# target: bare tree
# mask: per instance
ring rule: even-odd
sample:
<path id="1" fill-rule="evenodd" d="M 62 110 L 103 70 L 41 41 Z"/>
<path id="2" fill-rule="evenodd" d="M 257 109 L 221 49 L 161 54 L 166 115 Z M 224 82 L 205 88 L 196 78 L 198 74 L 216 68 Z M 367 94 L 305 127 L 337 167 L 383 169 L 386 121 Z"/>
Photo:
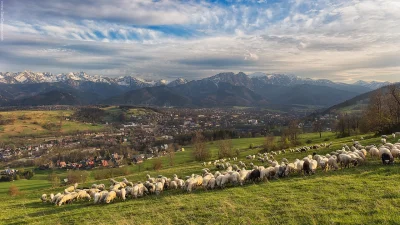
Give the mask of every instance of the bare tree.
<path id="1" fill-rule="evenodd" d="M 317 120 L 313 122 L 313 130 L 314 132 L 318 132 L 320 136 L 320 138 L 322 137 L 323 125 L 321 120 Z"/>
<path id="2" fill-rule="evenodd" d="M 196 132 L 193 138 L 193 155 L 196 161 L 203 161 L 209 158 L 210 158 L 210 152 L 205 142 L 205 139 L 201 132 Z"/>
<path id="3" fill-rule="evenodd" d="M 226 140 L 222 140 L 218 141 L 218 148 L 219 146 L 218 157 L 221 158 L 228 157 L 232 157 L 234 154 L 232 143 L 233 142 L 229 139 L 224 139 Z"/>

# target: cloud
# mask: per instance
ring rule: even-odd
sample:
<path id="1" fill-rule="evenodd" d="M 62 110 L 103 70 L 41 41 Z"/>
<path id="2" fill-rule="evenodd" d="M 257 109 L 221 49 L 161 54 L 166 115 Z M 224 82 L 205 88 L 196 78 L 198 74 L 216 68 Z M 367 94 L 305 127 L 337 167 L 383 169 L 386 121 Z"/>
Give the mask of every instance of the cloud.
<path id="1" fill-rule="evenodd" d="M 394 81 L 399 79 L 400 28 L 397 23 L 400 19 L 400 3 L 395 0 L 342 0 L 332 1 L 326 0 L 304 1 L 293 0 L 271 1 L 204 1 L 200 0 L 178 1 L 129 0 L 115 1 L 74 0 L 70 1 L 52 0 L 34 1 L 22 0 L 5 2 L 4 42 L 0 42 L 2 56 L 6 59 L 0 66 L 8 71 L 20 71 L 26 69 L 55 72 L 64 72 L 82 70 L 108 76 L 134 74 L 138 76 L 160 78 L 169 78 L 184 77 L 188 79 L 196 79 L 224 71 L 245 72 L 289 73 L 306 77 L 330 79 L 347 82 L 353 79 L 370 79 L 375 76 L 377 80 L 388 79 Z"/>

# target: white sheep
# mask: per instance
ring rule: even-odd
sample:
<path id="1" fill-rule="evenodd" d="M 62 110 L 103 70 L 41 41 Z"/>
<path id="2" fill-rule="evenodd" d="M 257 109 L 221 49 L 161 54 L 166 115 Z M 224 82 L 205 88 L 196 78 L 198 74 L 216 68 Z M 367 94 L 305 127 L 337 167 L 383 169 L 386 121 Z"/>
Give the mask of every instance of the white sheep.
<path id="1" fill-rule="evenodd" d="M 159 195 L 163 190 L 164 185 L 163 184 L 163 183 L 159 181 L 155 183 L 155 191 L 156 195 Z"/>
<path id="2" fill-rule="evenodd" d="M 116 192 L 118 198 L 122 199 L 124 202 L 126 199 L 126 193 L 127 193 L 125 188 L 123 188 L 119 190 Z"/>
<path id="3" fill-rule="evenodd" d="M 42 202 L 47 202 L 48 201 L 47 196 L 47 194 L 42 194 L 41 198 L 40 198 Z"/>
<path id="4" fill-rule="evenodd" d="M 76 187 L 77 189 L 78 183 L 76 183 L 72 186 L 70 186 L 64 190 L 64 193 L 67 194 L 71 192 L 75 191 Z"/>
<path id="5" fill-rule="evenodd" d="M 116 191 L 110 191 L 106 196 L 105 200 L 103 201 L 108 204 L 109 203 L 115 199 L 117 195 L 116 196 Z"/>

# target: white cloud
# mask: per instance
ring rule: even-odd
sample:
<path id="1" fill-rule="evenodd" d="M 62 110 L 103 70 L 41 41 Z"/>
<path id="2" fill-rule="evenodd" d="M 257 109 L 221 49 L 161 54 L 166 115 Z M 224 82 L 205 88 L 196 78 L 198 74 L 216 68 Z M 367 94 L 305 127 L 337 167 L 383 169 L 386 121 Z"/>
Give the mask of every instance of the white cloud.
<path id="1" fill-rule="evenodd" d="M 86 70 L 105 75 L 140 74 L 148 76 L 169 77 L 183 76 L 190 79 L 208 76 L 224 71 L 234 71 L 287 73 L 316 78 L 326 78 L 342 81 L 375 77 L 379 79 L 399 79 L 400 55 L 400 2 L 393 0 L 341 0 L 333 2 L 328 0 L 302 1 L 295 0 L 281 3 L 265 3 L 268 7 L 253 7 L 248 5 L 236 4 L 226 7 L 205 2 L 189 1 L 184 4 L 174 1 L 133 1 L 128 0 L 115 2 L 98 1 L 99 7 L 80 7 L 88 4 L 77 1 L 76 5 L 56 3 L 58 1 L 44 1 L 49 7 L 39 8 L 44 3 L 39 2 L 37 6 L 28 2 L 23 7 L 30 7 L 32 20 L 16 15 L 12 16 L 5 25 L 5 41 L 1 44 L 12 45 L 12 55 L 3 68 L 7 70 L 20 70 L 37 68 L 41 71 L 62 72 L 66 69 L 78 70 L 85 69 L 84 61 L 90 63 Z M 174 27 L 178 32 L 168 31 L 140 25 L 180 24 Z M 43 13 L 55 20 L 39 20 Z M 31 39 L 43 41 L 39 43 L 23 44 Z M 109 65 L 95 69 L 96 63 Z M 32 58 L 36 54 L 42 61 Z M 68 45 L 74 45 L 73 49 L 68 49 Z M 54 59 L 46 64 L 46 59 Z M 188 32 L 187 36 L 178 33 Z M 5 53 L 10 50 L 1 50 Z"/>

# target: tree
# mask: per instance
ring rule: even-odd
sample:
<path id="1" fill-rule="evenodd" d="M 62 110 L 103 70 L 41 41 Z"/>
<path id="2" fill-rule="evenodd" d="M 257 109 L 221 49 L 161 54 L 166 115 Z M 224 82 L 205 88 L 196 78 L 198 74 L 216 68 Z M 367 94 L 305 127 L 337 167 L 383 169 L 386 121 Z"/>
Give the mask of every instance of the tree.
<path id="1" fill-rule="evenodd" d="M 169 161 L 169 165 L 172 166 L 174 165 L 175 157 L 175 150 L 173 146 L 174 145 L 170 145 L 167 150 L 168 157 Z"/>
<path id="2" fill-rule="evenodd" d="M 323 125 L 321 120 L 317 120 L 313 122 L 313 130 L 314 132 L 318 132 L 320 136 L 320 138 L 322 137 Z"/>
<path id="3" fill-rule="evenodd" d="M 232 141 L 229 139 L 225 139 L 227 140 L 222 140 L 218 141 L 218 149 L 219 147 L 218 156 L 219 158 L 232 157 L 233 157 L 234 153 L 232 146 Z"/>
<path id="4" fill-rule="evenodd" d="M 296 120 L 294 120 L 290 122 L 288 128 L 288 132 L 290 136 L 290 139 L 294 142 L 298 141 L 297 140 L 297 136 L 299 132 L 299 130 L 298 126 L 299 122 Z"/>
<path id="5" fill-rule="evenodd" d="M 263 147 L 265 152 L 267 152 L 271 151 L 276 150 L 275 137 L 271 135 L 269 135 L 265 137 L 264 143 Z"/>
<path id="6" fill-rule="evenodd" d="M 204 136 L 200 133 L 202 132 L 196 132 L 193 138 L 193 155 L 196 161 L 203 161 L 208 159 L 209 157 L 210 159 L 210 152 L 204 140 Z"/>

